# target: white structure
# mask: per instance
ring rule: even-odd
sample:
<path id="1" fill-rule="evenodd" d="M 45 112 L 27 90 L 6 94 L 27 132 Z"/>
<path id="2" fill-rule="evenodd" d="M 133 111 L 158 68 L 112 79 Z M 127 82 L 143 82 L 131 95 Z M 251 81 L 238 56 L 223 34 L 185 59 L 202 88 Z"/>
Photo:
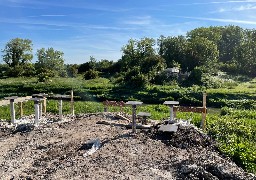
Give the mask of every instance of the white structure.
<path id="1" fill-rule="evenodd" d="M 168 68 L 165 70 L 166 72 L 175 73 L 179 73 L 180 72 L 178 67 L 174 67 L 172 68 Z"/>

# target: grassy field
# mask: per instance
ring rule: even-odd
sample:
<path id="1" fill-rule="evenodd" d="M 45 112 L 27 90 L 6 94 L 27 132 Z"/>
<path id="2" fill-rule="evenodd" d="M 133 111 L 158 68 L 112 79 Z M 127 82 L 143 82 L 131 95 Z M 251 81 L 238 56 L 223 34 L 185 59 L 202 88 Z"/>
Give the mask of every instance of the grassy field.
<path id="1" fill-rule="evenodd" d="M 197 86 L 187 88 L 176 86 L 166 86 L 150 85 L 142 89 L 134 89 L 116 86 L 109 79 L 102 78 L 91 80 L 83 80 L 81 76 L 77 78 L 53 78 L 51 82 L 44 83 L 38 82 L 36 78 L 16 78 L 0 79 L 0 99 L 9 96 L 27 96 L 36 93 L 69 94 L 71 89 L 73 89 L 77 100 L 97 101 L 110 100 L 124 101 L 133 100 L 139 100 L 147 104 L 161 104 L 167 100 L 175 100 L 179 101 L 181 105 L 185 105 L 202 106 L 202 96 L 203 92 L 207 92 L 207 106 L 219 108 L 227 106 L 229 107 L 256 108 L 256 80 L 254 80 L 247 82 L 236 83 L 237 86 L 215 89 L 208 89 Z"/>

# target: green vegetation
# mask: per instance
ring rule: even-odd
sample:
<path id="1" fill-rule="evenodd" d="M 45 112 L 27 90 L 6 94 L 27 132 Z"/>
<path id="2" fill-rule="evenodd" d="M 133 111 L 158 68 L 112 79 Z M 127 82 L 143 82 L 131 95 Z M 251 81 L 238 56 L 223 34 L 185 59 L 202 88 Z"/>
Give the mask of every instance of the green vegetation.
<path id="1" fill-rule="evenodd" d="M 178 100 L 183 105 L 202 106 L 202 93 L 207 91 L 207 107 L 213 107 L 220 108 L 225 106 L 230 107 L 252 109 L 256 109 L 256 93 L 255 80 L 247 82 L 237 82 L 235 86 L 231 89 L 229 87 L 216 89 L 207 89 L 204 87 L 197 86 L 187 87 L 181 87 L 177 85 L 167 85 L 163 86 L 159 85 L 149 85 L 143 88 L 138 89 L 134 88 L 127 88 L 123 86 L 117 86 L 107 78 L 101 78 L 89 80 L 85 80 L 80 76 L 73 78 L 52 78 L 52 81 L 48 82 L 38 82 L 36 78 L 14 78 L 0 79 L 0 98 L 16 95 L 19 96 L 25 96 L 37 93 L 69 94 L 71 89 L 73 89 L 76 100 L 89 100 L 93 101 L 114 100 L 120 101 L 139 100 L 147 104 L 161 104 L 167 100 Z"/>
<path id="2" fill-rule="evenodd" d="M 37 50 L 37 62 L 32 64 L 33 53 L 32 40 L 16 38 L 9 41 L 4 48 L 2 59 L 5 64 L 0 64 L 0 99 L 9 96 L 26 96 L 36 93 L 59 94 L 70 94 L 70 89 L 74 90 L 76 113 L 98 112 L 103 111 L 103 106 L 100 102 L 107 100 L 125 101 L 132 100 L 142 101 L 145 105 L 139 107 L 137 111 L 146 111 L 151 113 L 153 119 L 160 120 L 169 116 L 169 108 L 162 105 L 165 100 L 178 100 L 182 106 L 202 106 L 202 93 L 207 92 L 207 107 L 221 109 L 220 114 L 210 113 L 207 117 L 207 133 L 218 141 L 220 150 L 232 158 L 237 164 L 251 172 L 256 172 L 256 149 L 255 144 L 256 120 L 255 116 L 256 102 L 256 48 L 256 31 L 252 29 L 245 29 L 231 25 L 223 27 L 200 27 L 189 32 L 184 36 L 171 36 L 167 37 L 161 36 L 156 40 L 152 38 L 145 37 L 139 40 L 131 39 L 121 48 L 122 56 L 117 62 L 104 59 L 99 61 L 90 56 L 90 61 L 82 64 L 65 64 L 64 53 L 50 48 Z M 187 119 L 191 118 L 195 125 L 200 126 L 200 114 L 184 113 L 178 113 L 179 118 Z M 58 113 L 57 101 L 49 100 L 47 106 L 47 112 Z M 10 109 L 6 107 L 0 107 L 0 119 L 10 119 Z M 24 104 L 24 113 L 28 115 L 33 113 L 33 103 L 30 101 Z M 69 113 L 69 105 L 66 101 L 63 106 L 64 113 Z M 131 107 L 124 107 L 125 113 L 131 113 Z M 18 107 L 16 107 L 18 116 Z"/>
<path id="3" fill-rule="evenodd" d="M 46 48 L 42 48 L 37 51 L 37 54 L 38 60 L 35 64 L 36 74 L 38 74 L 38 80 L 41 82 L 45 82 L 49 80 L 51 78 L 56 76 L 65 77 L 67 76 L 66 71 L 64 64 L 64 59 L 63 57 L 64 53 L 60 51 L 56 51 L 52 48 L 44 49 Z"/>
<path id="4" fill-rule="evenodd" d="M 34 68 L 31 62 L 32 58 L 33 58 L 32 49 L 32 41 L 28 39 L 24 39 L 16 38 L 11 40 L 10 40 L 2 51 L 4 53 L 3 57 L 3 61 L 5 62 L 7 66 L 4 69 L 5 72 L 3 74 L 4 76 L 15 77 L 24 76 L 28 76 L 33 75 L 34 71 Z"/>
<path id="5" fill-rule="evenodd" d="M 256 173 L 256 112 L 251 110 L 241 110 L 230 108 L 224 108 L 221 110 L 221 114 L 207 114 L 207 128 L 206 133 L 218 142 L 218 147 L 220 151 L 233 159 L 236 164 L 250 172 Z M 201 114 L 187 113 L 179 113 L 176 115 L 180 118 L 185 119 L 192 118 L 192 123 L 200 127 L 201 118 Z"/>
<path id="6" fill-rule="evenodd" d="M 32 40 L 16 38 L 9 41 L 2 51 L 4 64 L 0 64 L 0 78 L 25 76 L 26 77 L 32 76 L 43 82 L 51 80 L 54 77 L 67 77 L 65 76 L 75 77 L 79 74 L 88 80 L 100 77 L 111 79 L 115 85 L 133 88 L 143 88 L 149 85 L 171 85 L 176 84 L 183 87 L 189 87 L 195 85 L 202 86 L 208 88 L 220 88 L 224 85 L 231 88 L 234 87 L 233 81 L 225 80 L 219 77 L 220 72 L 225 72 L 227 76 L 239 74 L 240 77 L 247 78 L 253 78 L 256 76 L 255 71 L 256 67 L 255 54 L 256 40 L 255 36 L 256 32 L 254 29 L 244 29 L 240 27 L 229 25 L 230 26 L 206 27 L 202 27 L 189 31 L 186 36 L 167 36 L 169 37 L 160 36 L 157 40 L 147 37 L 142 38 L 138 40 L 134 39 L 128 40 L 128 43 L 121 48 L 122 53 L 122 57 L 116 62 L 104 59 L 97 61 L 94 57 L 90 57 L 90 61 L 82 64 L 65 64 L 64 56 L 64 52 L 59 51 L 52 48 L 42 48 L 37 50 L 37 60 L 35 64 L 31 62 L 33 56 L 32 51 L 33 49 Z"/>
<path id="7" fill-rule="evenodd" d="M 213 117 L 209 118 L 207 128 L 208 134 L 210 135 L 219 142 L 219 149 L 223 152 L 229 156 L 240 166 L 248 170 L 248 171 L 256 173 L 256 117 L 256 113 L 251 111 L 245 110 L 237 110 L 229 109 L 229 111 L 226 115 L 222 116 Z"/>

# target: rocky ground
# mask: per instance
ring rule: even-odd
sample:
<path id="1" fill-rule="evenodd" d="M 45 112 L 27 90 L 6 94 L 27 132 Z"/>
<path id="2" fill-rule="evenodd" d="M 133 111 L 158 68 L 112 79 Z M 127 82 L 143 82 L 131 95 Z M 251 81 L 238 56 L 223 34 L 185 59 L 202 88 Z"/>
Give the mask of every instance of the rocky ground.
<path id="1" fill-rule="evenodd" d="M 227 158 L 223 156 L 217 151 L 213 141 L 192 126 L 180 126 L 176 133 L 159 133 L 157 129 L 145 130 L 141 130 L 135 134 L 131 134 L 131 129 L 128 129 L 118 124 L 127 122 L 123 120 L 116 120 L 113 114 L 100 113 L 98 114 L 85 114 L 75 117 L 66 117 L 65 121 L 58 121 L 56 116 L 48 115 L 45 119 L 43 123 L 36 127 L 30 124 L 22 125 L 18 125 L 16 128 L 8 126 L 5 122 L 0 122 L 0 178 L 5 179 L 96 179 L 233 179 L 231 180 L 239 179 L 252 180 L 256 179 L 255 175 L 247 173 Z M 103 120 L 113 121 L 115 123 L 110 125 L 97 123 Z M 94 142 L 100 146 L 93 145 Z"/>

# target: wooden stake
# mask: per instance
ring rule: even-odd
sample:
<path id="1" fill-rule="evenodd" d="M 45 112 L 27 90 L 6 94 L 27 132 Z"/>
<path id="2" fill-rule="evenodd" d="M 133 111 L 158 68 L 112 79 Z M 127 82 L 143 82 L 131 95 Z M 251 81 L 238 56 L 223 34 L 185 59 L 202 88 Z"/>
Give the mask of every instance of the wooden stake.
<path id="1" fill-rule="evenodd" d="M 22 118 L 23 114 L 23 102 L 19 102 L 18 104 L 19 104 L 20 115 Z"/>
<path id="2" fill-rule="evenodd" d="M 173 110 L 173 116 L 175 119 L 177 115 L 177 111 L 176 108 L 174 109 Z"/>
<path id="3" fill-rule="evenodd" d="M 202 118 L 201 127 L 204 131 L 206 128 L 206 98 L 207 94 L 205 93 L 203 93 L 203 107 Z"/>
<path id="4" fill-rule="evenodd" d="M 73 117 L 75 113 L 74 110 L 74 102 L 73 89 L 71 91 L 71 113 Z"/>
<path id="5" fill-rule="evenodd" d="M 132 105 L 132 132 L 135 133 L 136 133 L 136 105 Z"/>
<path id="6" fill-rule="evenodd" d="M 43 113 L 46 114 L 46 108 L 47 104 L 46 103 L 46 97 L 44 97 L 43 102 Z"/>

